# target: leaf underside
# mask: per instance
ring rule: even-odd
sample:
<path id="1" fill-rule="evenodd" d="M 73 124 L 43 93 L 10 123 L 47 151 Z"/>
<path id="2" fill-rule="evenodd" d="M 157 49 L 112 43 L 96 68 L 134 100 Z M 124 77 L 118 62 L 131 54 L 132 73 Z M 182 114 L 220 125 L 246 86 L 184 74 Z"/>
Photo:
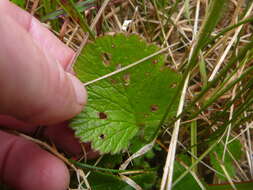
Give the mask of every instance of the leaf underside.
<path id="1" fill-rule="evenodd" d="M 178 74 L 172 71 L 164 63 L 164 55 L 159 55 L 132 68 L 87 86 L 88 96 L 88 103 L 80 114 L 72 120 L 71 127 L 75 130 L 75 134 L 84 142 L 91 141 L 93 148 L 101 153 L 116 153 L 123 149 L 127 148 L 129 144 L 134 145 L 143 145 L 151 141 L 157 132 L 159 123 L 175 91 L 180 78 Z M 74 67 L 75 72 L 82 82 L 87 82 L 98 78 L 137 61 L 158 51 L 160 49 L 155 45 L 150 45 L 137 35 L 130 35 L 119 34 L 112 36 L 106 36 L 97 38 L 95 42 L 87 44 L 80 55 Z M 174 113 L 177 105 L 170 114 L 171 117 Z"/>

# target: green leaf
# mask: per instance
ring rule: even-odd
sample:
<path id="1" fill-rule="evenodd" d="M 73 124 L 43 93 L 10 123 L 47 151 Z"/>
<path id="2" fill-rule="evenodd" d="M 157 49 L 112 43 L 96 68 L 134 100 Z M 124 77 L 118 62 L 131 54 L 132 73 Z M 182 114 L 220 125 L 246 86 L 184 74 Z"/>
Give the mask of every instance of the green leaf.
<path id="1" fill-rule="evenodd" d="M 213 150 L 212 154 L 210 154 L 210 160 L 212 165 L 216 170 L 225 175 L 223 170 L 221 166 L 221 164 L 224 164 L 224 166 L 230 177 L 234 177 L 236 173 L 236 172 L 231 155 L 227 152 L 226 153 L 224 162 L 222 162 L 222 158 L 224 150 L 224 145 L 221 143 L 219 143 Z M 239 140 L 235 140 L 228 144 L 227 148 L 234 158 L 234 159 L 238 160 L 241 158 L 242 152 L 241 147 L 242 149 L 241 144 Z M 225 180 L 227 179 L 223 176 L 217 174 L 217 178 L 218 176 L 221 180 Z"/>
<path id="2" fill-rule="evenodd" d="M 119 188 L 123 188 L 129 186 L 118 177 L 113 175 L 101 173 L 102 172 L 93 172 L 89 175 L 88 179 L 92 188 L 92 189 L 97 190 L 117 190 Z"/>
<path id="3" fill-rule="evenodd" d="M 105 79 L 87 86 L 88 94 L 88 103 L 85 107 L 82 113 L 77 116 L 71 123 L 72 128 L 75 130 L 75 134 L 84 142 L 91 141 L 94 149 L 98 150 L 102 153 L 107 153 L 109 152 L 116 153 L 123 149 L 126 149 L 131 141 L 132 145 L 141 144 L 145 144 L 153 140 L 159 130 L 158 125 L 165 111 L 167 105 L 176 91 L 176 87 L 181 76 L 170 70 L 168 66 L 164 65 L 164 55 L 159 55 L 141 63 L 136 66 Z M 130 35 L 118 34 L 114 36 L 106 36 L 97 38 L 95 42 L 88 44 L 83 50 L 76 63 L 74 68 L 77 75 L 81 81 L 86 82 L 91 81 L 144 58 L 160 50 L 156 45 L 148 44 L 143 39 L 136 35 Z M 174 109 L 170 112 L 170 116 L 174 115 L 177 106 L 175 101 Z M 137 134 L 138 140 L 132 140 Z"/>
<path id="4" fill-rule="evenodd" d="M 88 179 L 92 189 L 95 190 L 134 190 L 134 188 L 133 188 L 123 181 L 117 176 L 112 175 L 103 173 L 101 172 L 93 172 L 89 175 Z M 154 185 L 155 175 L 155 174 L 151 172 L 152 173 L 143 174 L 139 174 L 131 177 L 132 181 L 133 180 L 144 189 L 147 190 L 151 189 L 151 186 Z"/>
<path id="5" fill-rule="evenodd" d="M 173 190 L 186 190 L 184 189 L 191 190 L 198 190 L 202 188 L 198 185 L 198 184 L 195 179 L 191 174 L 192 173 L 188 173 L 185 177 L 180 180 L 173 188 Z M 181 154 L 182 155 L 178 155 L 180 161 L 176 160 L 174 164 L 174 168 L 173 179 L 177 179 L 180 175 L 184 173 L 186 170 L 185 166 L 189 167 L 190 163 L 191 165 L 191 161 L 189 157 L 189 156 Z"/>
<path id="6" fill-rule="evenodd" d="M 100 168 L 101 167 L 108 168 L 115 168 L 120 165 L 123 161 L 123 156 L 122 154 L 118 154 L 112 155 L 106 154 L 108 155 L 104 155 L 102 159 L 99 163 Z"/>

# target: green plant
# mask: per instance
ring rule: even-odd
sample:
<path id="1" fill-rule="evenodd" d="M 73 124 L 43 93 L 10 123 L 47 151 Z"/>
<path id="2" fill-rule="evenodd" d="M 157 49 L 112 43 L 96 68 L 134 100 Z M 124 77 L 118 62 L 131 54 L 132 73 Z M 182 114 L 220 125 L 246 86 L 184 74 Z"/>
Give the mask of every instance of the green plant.
<path id="1" fill-rule="evenodd" d="M 77 75 L 82 81 L 87 83 L 116 71 L 115 75 L 106 78 L 99 81 L 95 81 L 87 86 L 89 98 L 88 103 L 83 112 L 74 119 L 71 124 L 72 128 L 76 131 L 76 135 L 84 142 L 91 141 L 93 149 L 98 150 L 102 153 L 116 153 L 123 149 L 126 149 L 129 144 L 141 147 L 150 142 L 156 137 L 159 130 L 158 125 L 160 120 L 163 116 L 166 109 L 166 105 L 174 95 L 180 76 L 168 68 L 164 63 L 164 56 L 157 55 L 140 62 L 138 61 L 159 51 L 158 47 L 154 45 L 149 45 L 142 39 L 135 35 L 129 35 L 120 34 L 113 36 L 106 36 L 96 39 L 94 43 L 87 44 L 83 50 L 76 63 L 74 68 Z M 125 68 L 136 62 L 138 63 L 129 68 Z M 172 110 L 170 116 L 174 116 L 175 110 Z M 138 134 L 138 139 L 133 139 Z"/>
<path id="2" fill-rule="evenodd" d="M 226 180 L 226 177 L 223 177 L 227 175 L 231 176 L 229 177 L 233 177 L 236 175 L 235 170 L 234 164 L 234 160 L 239 161 L 241 158 L 242 153 L 241 150 L 241 145 L 239 141 L 237 140 L 235 140 L 228 144 L 227 151 L 224 159 L 223 160 L 224 149 L 224 145 L 221 143 L 216 146 L 210 156 L 210 159 L 211 163 L 215 169 L 221 173 L 223 173 L 223 176 L 218 175 L 218 177 L 222 180 Z"/>

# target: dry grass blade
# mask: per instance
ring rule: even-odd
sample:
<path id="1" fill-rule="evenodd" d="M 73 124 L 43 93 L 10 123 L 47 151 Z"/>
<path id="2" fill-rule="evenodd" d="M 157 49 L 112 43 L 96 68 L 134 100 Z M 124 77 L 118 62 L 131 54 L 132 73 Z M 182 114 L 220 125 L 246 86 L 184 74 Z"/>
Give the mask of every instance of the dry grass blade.
<path id="1" fill-rule="evenodd" d="M 120 178 L 125 182 L 135 189 L 136 190 L 143 190 L 142 187 L 137 184 L 130 178 L 126 176 L 122 175 L 120 175 Z"/>
<path id="2" fill-rule="evenodd" d="M 238 37 L 239 34 L 243 26 L 244 25 L 242 25 L 238 27 L 235 32 L 234 35 L 231 40 L 227 47 L 220 58 L 211 75 L 208 81 L 212 81 L 214 78 L 216 74 L 220 68 L 225 59 L 225 58 L 229 52 L 232 46 Z M 243 20 L 247 18 L 249 16 L 253 9 L 253 3 L 252 3 L 249 9 L 243 19 Z"/>
<path id="3" fill-rule="evenodd" d="M 146 57 L 131 64 L 129 64 L 129 65 L 115 71 L 107 74 L 91 81 L 89 81 L 85 83 L 84 82 L 84 86 L 86 86 L 94 83 L 99 81 L 110 77 L 119 73 L 127 70 L 138 65 L 139 64 L 144 62 L 158 55 L 163 53 L 169 49 L 167 48 L 163 48 L 165 49 L 162 49 Z"/>
<path id="4" fill-rule="evenodd" d="M 180 124 L 181 119 L 178 119 L 175 124 L 173 132 L 169 149 L 167 156 L 166 163 L 164 167 L 164 171 L 162 180 L 160 190 L 170 190 L 172 187 L 172 182 L 174 163 L 175 159 L 176 147 L 178 139 L 179 130 Z M 188 75 L 185 81 L 181 96 L 179 105 L 177 113 L 177 115 L 180 115 L 182 112 L 184 104 L 186 93 L 190 76 Z"/>

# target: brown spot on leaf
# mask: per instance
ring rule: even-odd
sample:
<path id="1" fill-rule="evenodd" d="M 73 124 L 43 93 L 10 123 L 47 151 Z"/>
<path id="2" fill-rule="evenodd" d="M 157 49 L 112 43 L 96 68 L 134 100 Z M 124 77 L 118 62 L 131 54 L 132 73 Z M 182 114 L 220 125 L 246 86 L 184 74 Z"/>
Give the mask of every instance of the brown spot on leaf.
<path id="1" fill-rule="evenodd" d="M 145 124 L 143 123 L 138 123 L 138 126 L 141 127 L 145 127 Z"/>
<path id="2" fill-rule="evenodd" d="M 150 108 L 152 112 L 156 112 L 159 108 L 158 105 L 153 104 L 153 106 L 152 104 Z"/>
<path id="3" fill-rule="evenodd" d="M 117 80 L 110 78 L 109 81 L 113 84 L 117 84 Z"/>
<path id="4" fill-rule="evenodd" d="M 170 88 L 176 88 L 177 84 L 176 83 L 172 83 L 170 86 Z"/>
<path id="5" fill-rule="evenodd" d="M 156 59 L 152 61 L 152 64 L 157 64 L 158 63 L 158 59 L 157 61 Z"/>
<path id="6" fill-rule="evenodd" d="M 99 112 L 99 118 L 102 119 L 107 119 L 107 114 L 103 112 Z"/>
<path id="7" fill-rule="evenodd" d="M 110 65 L 111 55 L 108 53 L 102 53 L 103 64 L 106 66 L 109 66 Z"/>
<path id="8" fill-rule="evenodd" d="M 124 74 L 123 77 L 124 85 L 127 86 L 130 84 L 130 74 L 128 73 Z"/>
<path id="9" fill-rule="evenodd" d="M 103 134 L 102 134 L 98 137 L 103 140 L 104 138 L 105 140 L 105 135 Z"/>
<path id="10" fill-rule="evenodd" d="M 111 47 L 114 48 L 115 48 L 115 45 L 113 43 Z"/>

